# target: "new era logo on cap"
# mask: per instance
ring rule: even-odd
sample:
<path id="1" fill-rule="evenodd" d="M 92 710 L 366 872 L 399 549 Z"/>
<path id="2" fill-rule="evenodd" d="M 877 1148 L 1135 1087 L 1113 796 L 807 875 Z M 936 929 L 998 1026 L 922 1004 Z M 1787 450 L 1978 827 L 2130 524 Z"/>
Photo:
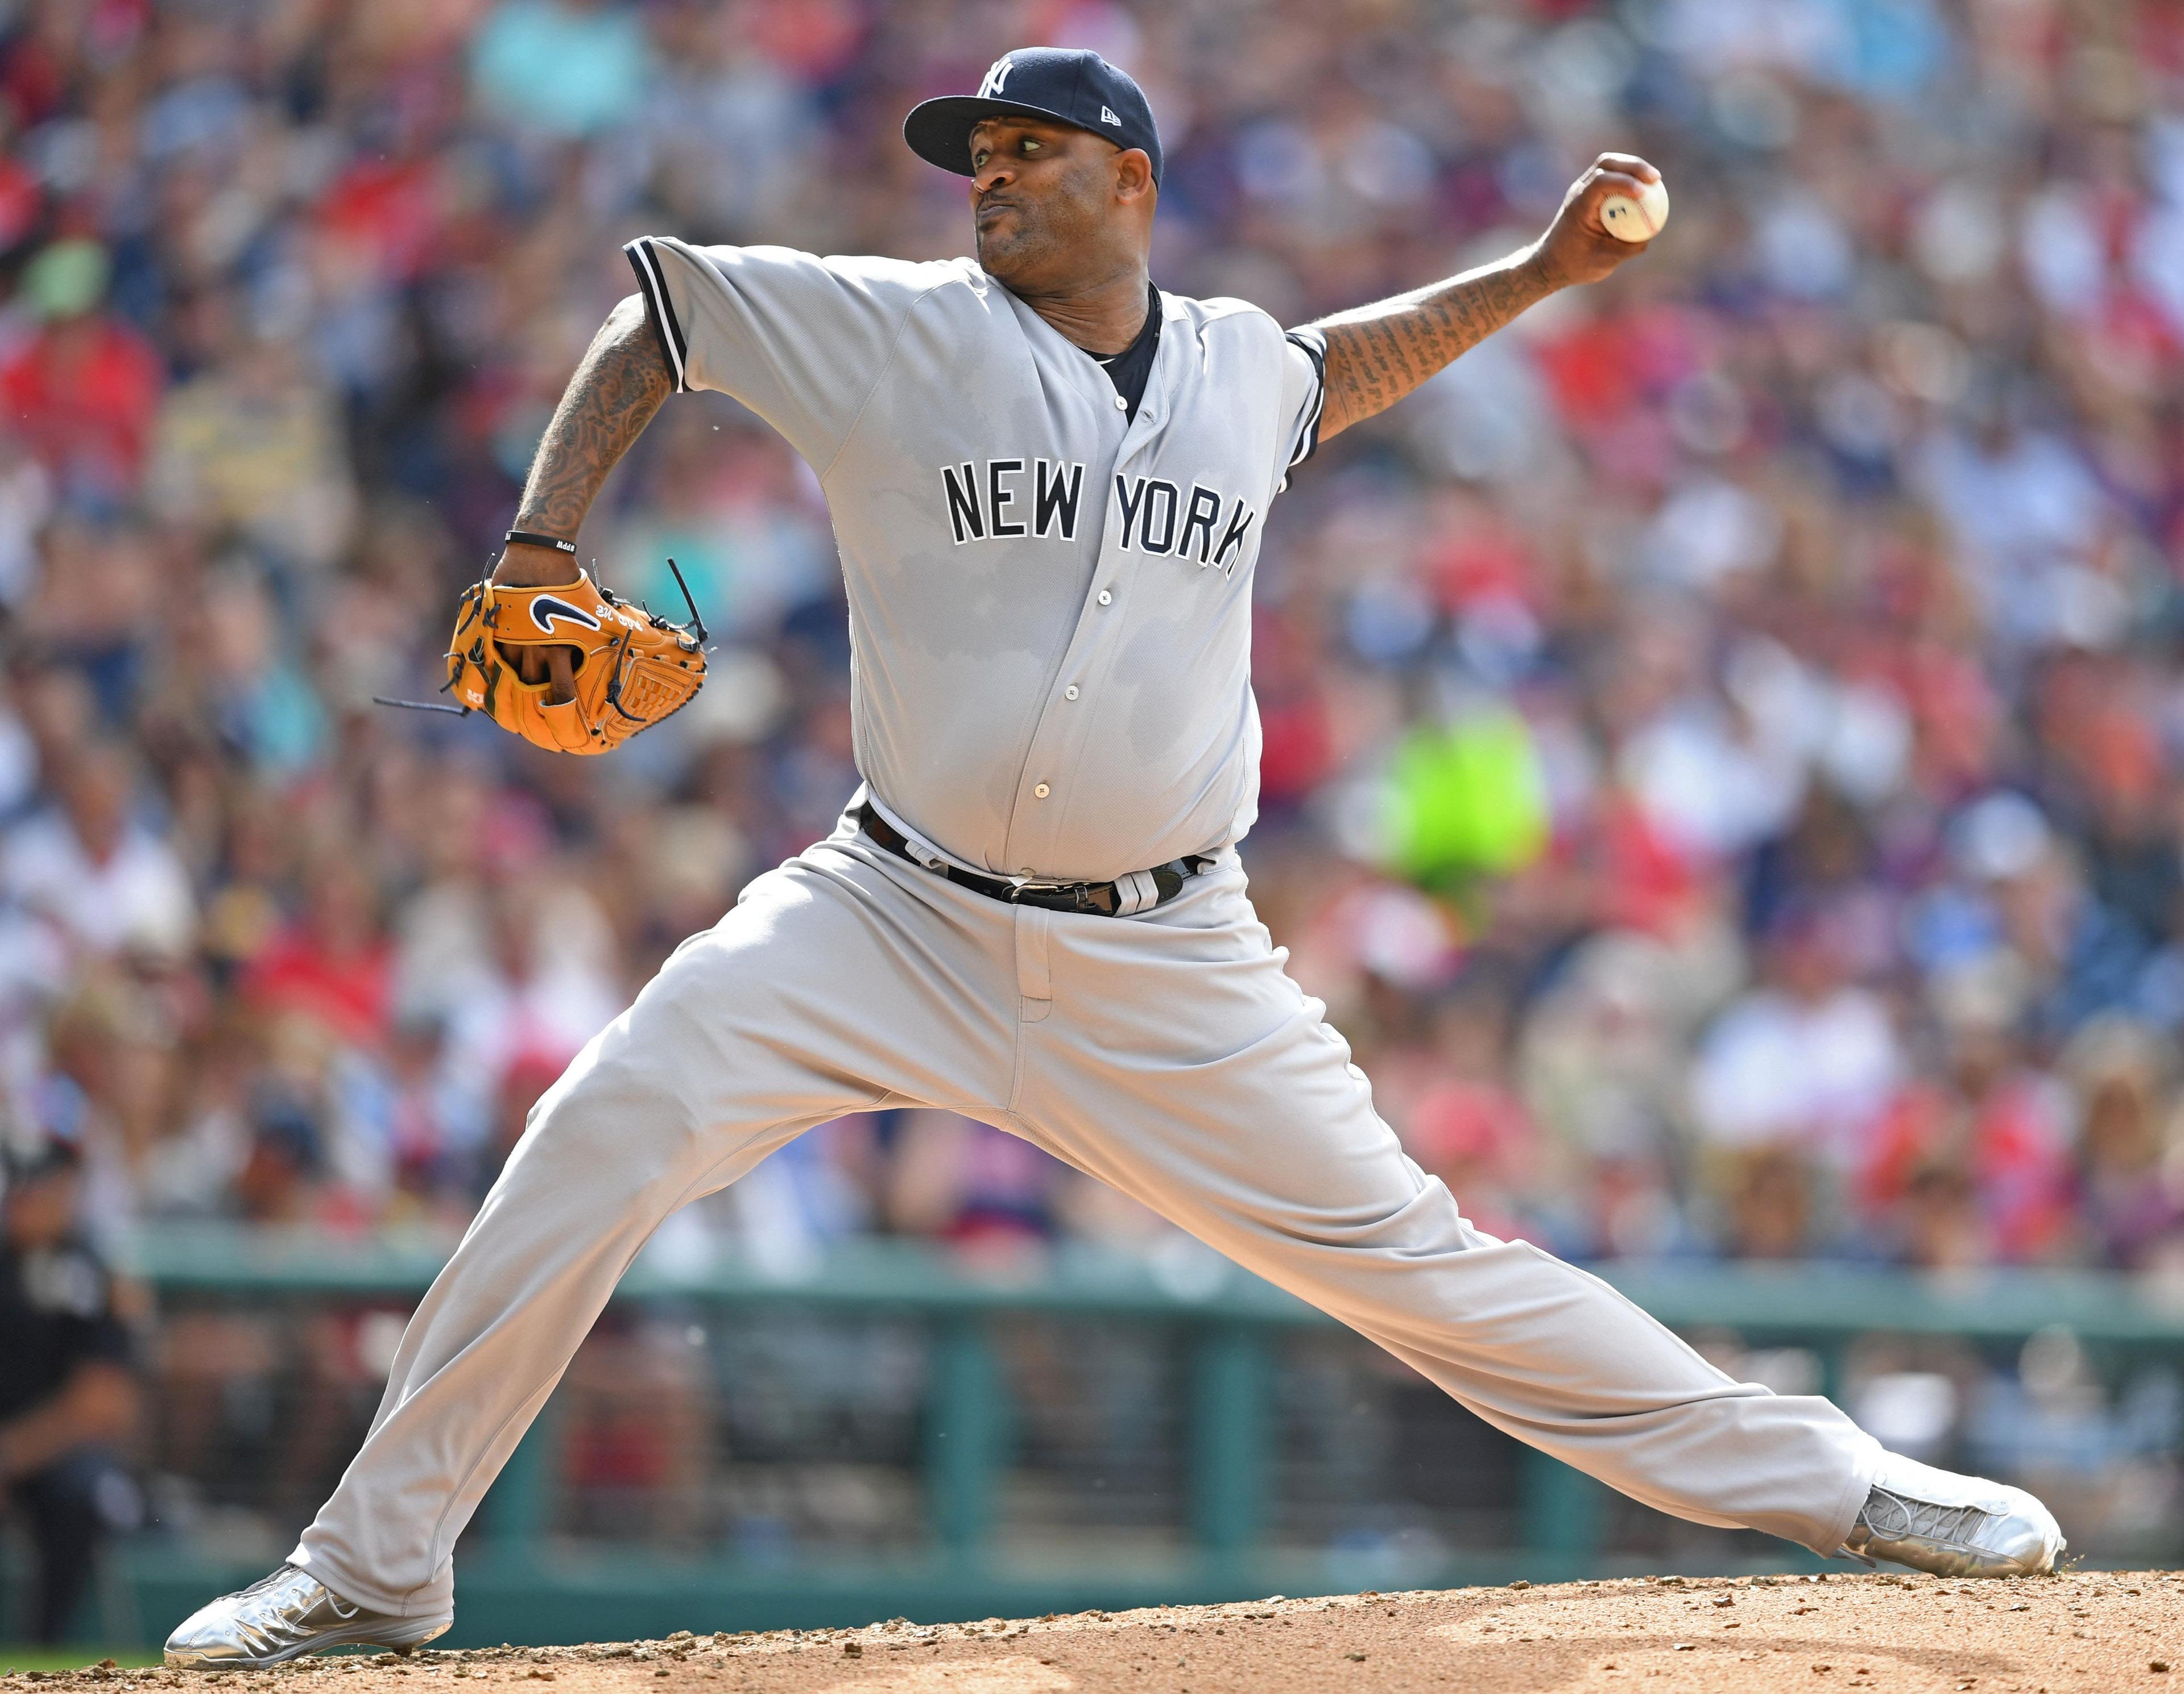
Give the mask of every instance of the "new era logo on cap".
<path id="1" fill-rule="evenodd" d="M 905 120 L 905 140 L 921 157 L 960 175 L 972 176 L 968 139 L 973 126 L 985 119 L 1012 114 L 1050 118 L 1099 135 L 1123 148 L 1140 148 L 1149 155 L 1156 182 L 1161 179 L 1162 163 L 1159 139 L 1149 103 L 1134 79 L 1089 50 L 1032 47 L 1012 50 L 994 61 L 974 96 L 949 96 L 922 102 Z"/>

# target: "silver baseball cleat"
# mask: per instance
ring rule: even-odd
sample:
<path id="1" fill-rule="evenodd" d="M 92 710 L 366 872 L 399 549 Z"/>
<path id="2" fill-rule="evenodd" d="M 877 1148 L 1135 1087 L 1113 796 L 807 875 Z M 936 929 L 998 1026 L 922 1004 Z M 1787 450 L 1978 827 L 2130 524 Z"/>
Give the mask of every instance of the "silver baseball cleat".
<path id="1" fill-rule="evenodd" d="M 1944 1578 L 2002 1577 L 2050 1574 L 2066 1544 L 2054 1517 L 2036 1497 L 2020 1488 L 1942 1470 L 1890 1453 L 1883 1460 L 1842 1551 L 1869 1563 L 1880 1557 Z"/>
<path id="2" fill-rule="evenodd" d="M 220 1670 L 263 1668 L 339 1645 L 377 1645 L 403 1655 L 446 1632 L 450 1619 L 405 1619 L 375 1613 L 342 1599 L 304 1570 L 286 1564 L 260 1581 L 201 1608 L 178 1627 L 165 1643 L 164 1663 L 170 1668 Z"/>

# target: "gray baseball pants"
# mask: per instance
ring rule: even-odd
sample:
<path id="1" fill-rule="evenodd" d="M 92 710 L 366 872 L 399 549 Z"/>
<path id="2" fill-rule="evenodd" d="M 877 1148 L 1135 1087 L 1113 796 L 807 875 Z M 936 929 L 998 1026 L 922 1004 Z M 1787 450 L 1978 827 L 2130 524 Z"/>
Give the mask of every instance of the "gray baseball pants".
<path id="1" fill-rule="evenodd" d="M 1248 1268 L 1318 1306 L 1396 1356 L 1493 1424 L 1660 1510 L 1708 1524 L 1757 1528 L 1831 1554 L 1863 1502 L 1880 1449 L 1829 1401 L 1735 1382 L 1605 1284 L 1536 1248 L 1471 1229 L 1443 1183 L 1422 1173 L 1372 1107 L 1367 1081 L 1257 921 L 1233 853 L 1162 908 L 1122 920 L 1002 905 L 893 858 L 849 828 L 755 882 L 717 927 L 688 940 L 539 1101 L 502 1175 L 409 1325 L 369 1436 L 292 1557 L 350 1602 L 404 1617 L 452 1614 L 454 1544 L 642 1245 L 677 1207 L 733 1182 L 800 1132 L 840 1115 L 898 1104 L 943 1107 L 1004 1128 L 1142 1201 Z"/>

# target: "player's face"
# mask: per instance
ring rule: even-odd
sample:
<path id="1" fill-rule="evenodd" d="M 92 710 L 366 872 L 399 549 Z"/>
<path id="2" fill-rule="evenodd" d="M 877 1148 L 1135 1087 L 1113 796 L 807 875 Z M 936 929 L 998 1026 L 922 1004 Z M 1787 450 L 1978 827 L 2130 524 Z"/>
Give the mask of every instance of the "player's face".
<path id="1" fill-rule="evenodd" d="M 1036 290 L 1063 286 L 1085 271 L 1102 270 L 1115 249 L 1137 240 L 1130 206 L 1150 189 L 1148 173 L 1128 162 L 1144 159 L 1085 130 L 1028 117 L 1004 117 L 983 121 L 972 131 L 971 198 L 978 260 L 983 268 L 1014 288 Z"/>
<path id="2" fill-rule="evenodd" d="M 0 1235 L 18 1250 L 33 1250 L 55 1245 L 66 1235 L 76 1214 L 79 1181 L 72 1170 L 48 1172 L 28 1181 L 19 1181 L 0 1202 Z"/>

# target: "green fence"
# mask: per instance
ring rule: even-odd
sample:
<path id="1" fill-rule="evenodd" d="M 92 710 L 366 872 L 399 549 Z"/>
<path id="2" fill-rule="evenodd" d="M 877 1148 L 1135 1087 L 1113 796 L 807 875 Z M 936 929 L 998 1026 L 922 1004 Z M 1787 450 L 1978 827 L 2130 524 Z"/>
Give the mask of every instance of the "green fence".
<path id="1" fill-rule="evenodd" d="M 1264 1546 L 1273 1461 L 1270 1382 L 1282 1330 L 1332 1323 L 1301 1302 L 1233 1267 L 1180 1284 L 1139 1261 L 1067 1251 L 1008 1276 L 975 1273 L 935 1251 L 907 1244 L 866 1242 L 839 1248 L 800 1275 L 768 1274 L 738 1259 L 671 1273 L 640 1261 L 617 1297 L 742 1311 L 790 1309 L 905 1318 L 927 1329 L 931 1352 L 922 1461 L 930 1541 L 913 1557 L 869 1563 L 660 1559 L 630 1549 L 567 1550 L 549 1546 L 555 1420 L 543 1417 L 490 1495 L 460 1571 L 463 1608 L 455 1641 L 566 1640 L 688 1629 L 810 1626 L 889 1615 L 978 1616 L 1327 1590 L 1342 1573 L 1324 1555 L 1279 1554 Z M 1012 1568 L 994 1548 L 995 1505 L 1006 1456 L 1007 1407 L 990 1328 L 999 1317 L 1123 1319 L 1165 1329 L 1182 1339 L 1189 1362 L 1186 1457 L 1190 1546 L 1173 1557 L 1039 1573 Z M 2126 1279 L 2103 1274 L 2004 1272 L 1930 1279 L 1848 1265 L 1608 1267 L 1604 1278 L 1672 1328 L 1734 1331 L 1749 1344 L 1812 1348 L 1832 1390 L 1851 1342 L 1876 1334 L 2008 1342 L 2059 1325 L 2095 1346 L 2184 1357 L 2184 1310 Z M 430 1244 L 355 1243 L 223 1230 L 153 1232 L 139 1243 L 134 1268 L 163 1298 L 311 1303 L 420 1295 L 444 1257 Z M 1433 1577 L 1442 1583 L 1614 1574 L 1618 1564 L 1601 1550 L 1604 1491 L 1556 1462 L 1529 1454 L 1523 1476 L 1521 1546 L 1456 1558 Z M 263 1572 L 218 1569 L 148 1543 L 123 1550 L 120 1606 L 141 1616 L 142 1633 L 220 1586 Z M 1766 1555 L 1777 1569 L 1816 1568 L 1806 1555 L 1786 1547 Z"/>

